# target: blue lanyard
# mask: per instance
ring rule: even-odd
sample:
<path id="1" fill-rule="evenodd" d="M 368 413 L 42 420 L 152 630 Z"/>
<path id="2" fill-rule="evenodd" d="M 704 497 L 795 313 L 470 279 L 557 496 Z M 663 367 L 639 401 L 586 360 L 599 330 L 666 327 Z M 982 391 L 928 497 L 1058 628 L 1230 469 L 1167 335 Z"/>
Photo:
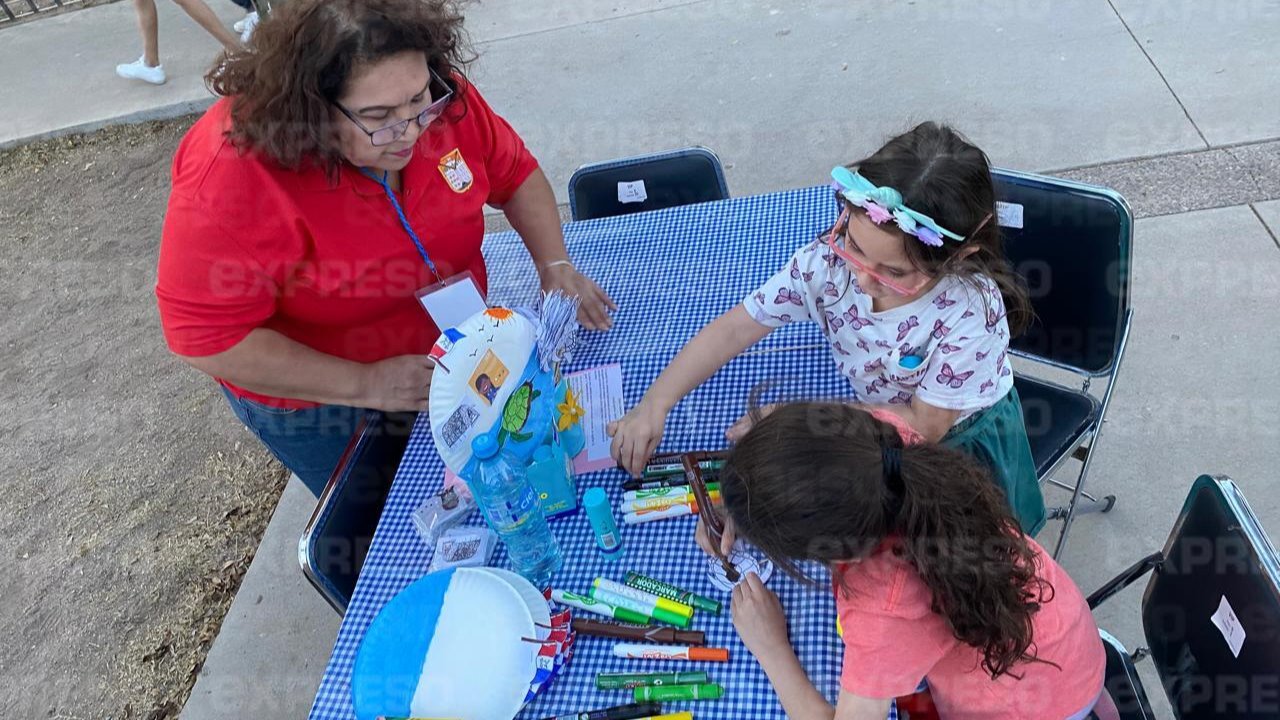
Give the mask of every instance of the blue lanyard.
<path id="1" fill-rule="evenodd" d="M 406 216 L 394 193 L 386 179 L 387 175 L 386 170 L 380 178 L 367 168 L 361 168 L 362 172 L 380 185 L 383 189 L 388 199 L 396 213 L 403 228 L 413 242 L 421 256 L 437 280 L 437 281 L 444 282 L 436 267 L 420 240 L 408 221 Z"/>

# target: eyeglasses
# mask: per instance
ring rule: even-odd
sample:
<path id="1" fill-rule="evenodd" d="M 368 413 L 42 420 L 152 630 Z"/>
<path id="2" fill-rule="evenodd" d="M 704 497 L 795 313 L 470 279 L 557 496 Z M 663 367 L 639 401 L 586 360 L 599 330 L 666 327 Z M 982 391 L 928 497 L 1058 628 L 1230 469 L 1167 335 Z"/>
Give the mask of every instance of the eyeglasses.
<path id="1" fill-rule="evenodd" d="M 415 119 L 421 128 L 425 129 L 441 116 L 453 97 L 453 90 L 438 76 L 434 70 L 430 70 L 432 84 L 447 88 L 445 94 L 432 102 L 414 118 L 406 119 L 384 127 L 373 130 L 368 129 L 352 112 L 339 103 L 334 102 L 335 106 L 358 127 L 369 136 L 373 146 L 378 147 L 389 145 L 403 137 L 409 126 Z"/>
<path id="2" fill-rule="evenodd" d="M 845 245 L 845 240 L 849 217 L 849 209 L 845 207 L 830 234 L 828 244 L 836 255 L 846 262 L 870 276 L 879 283 L 901 296 L 907 296 L 914 295 L 932 279 L 928 277 L 914 286 L 906 286 L 889 278 L 873 269 L 870 265 L 856 258 Z"/>

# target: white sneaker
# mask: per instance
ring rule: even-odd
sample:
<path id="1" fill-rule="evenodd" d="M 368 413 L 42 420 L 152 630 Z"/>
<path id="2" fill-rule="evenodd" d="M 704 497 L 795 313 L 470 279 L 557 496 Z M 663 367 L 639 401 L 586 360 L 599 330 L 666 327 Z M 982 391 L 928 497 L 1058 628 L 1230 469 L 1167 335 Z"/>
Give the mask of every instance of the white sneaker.
<path id="1" fill-rule="evenodd" d="M 241 43 L 248 43 L 259 21 L 259 15 L 256 10 L 247 14 L 242 20 L 238 21 L 233 25 L 233 29 L 240 34 Z"/>
<path id="2" fill-rule="evenodd" d="M 158 65 L 153 67 L 146 65 L 144 58 L 140 58 L 136 61 L 131 63 L 117 65 L 116 72 L 121 78 L 141 80 L 154 85 L 160 85 L 166 83 L 166 76 L 162 66 Z"/>

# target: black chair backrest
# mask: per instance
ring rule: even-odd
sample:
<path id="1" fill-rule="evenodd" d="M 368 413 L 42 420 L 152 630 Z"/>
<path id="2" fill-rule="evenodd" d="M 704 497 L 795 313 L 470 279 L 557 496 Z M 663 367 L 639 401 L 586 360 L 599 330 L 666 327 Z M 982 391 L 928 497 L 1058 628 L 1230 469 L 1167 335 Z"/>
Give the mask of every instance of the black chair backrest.
<path id="1" fill-rule="evenodd" d="M 416 414 L 409 413 L 383 413 L 369 410 L 357 427 L 324 492 L 300 542 L 300 558 L 305 574 L 339 613 L 345 613 L 382 512 L 390 488 L 406 448 Z"/>
<path id="2" fill-rule="evenodd" d="M 1280 718 L 1280 558 L 1233 481 L 1202 476 L 1194 484 L 1164 551 L 1164 561 L 1148 583 L 1143 601 L 1143 624 L 1152 659 L 1164 685 L 1176 717 L 1182 720 L 1258 720 Z M 1233 647 L 1232 639 L 1242 641 Z"/>
<path id="3" fill-rule="evenodd" d="M 607 217 L 725 199 L 729 194 L 721 162 L 714 152 L 704 147 L 692 147 L 683 149 L 586 165 L 574 172 L 569 181 L 568 191 L 572 219 L 576 221 Z M 619 183 L 642 182 L 646 199 L 640 202 L 622 202 L 619 197 Z"/>
<path id="4" fill-rule="evenodd" d="M 1133 662 L 1123 645 L 1106 631 L 1100 631 L 1106 656 L 1106 666 L 1104 678 L 1104 685 L 1111 698 L 1120 720 L 1154 720 L 1155 716 Z M 1105 720 L 1103 712 L 1090 717 Z"/>
<path id="5" fill-rule="evenodd" d="M 1114 191 L 1069 181 L 995 169 L 996 195 L 1002 204 L 1000 221 L 1006 253 L 1017 272 L 1025 278 L 1037 318 L 1029 331 L 1011 341 L 1013 353 L 1096 376 L 1109 373 L 1115 360 L 1129 303 L 1129 287 L 1133 216 L 1126 202 Z"/>

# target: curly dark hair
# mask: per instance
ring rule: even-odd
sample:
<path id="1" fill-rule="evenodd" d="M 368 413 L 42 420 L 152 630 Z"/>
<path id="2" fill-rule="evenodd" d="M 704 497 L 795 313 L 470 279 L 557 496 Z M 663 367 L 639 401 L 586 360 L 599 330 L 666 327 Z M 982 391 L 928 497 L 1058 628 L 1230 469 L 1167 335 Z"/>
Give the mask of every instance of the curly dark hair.
<path id="1" fill-rule="evenodd" d="M 332 177 L 342 162 L 333 119 L 333 106 L 356 67 L 408 51 L 423 51 L 430 67 L 458 96 L 466 90 L 462 68 L 474 58 L 462 26 L 462 15 L 452 0 L 292 0 L 283 4 L 256 28 L 247 50 L 224 56 L 206 76 L 206 83 L 215 94 L 230 97 L 232 126 L 228 134 L 238 146 L 261 152 L 285 168 L 296 169 L 312 161 L 322 166 Z M 449 111 L 459 112 L 464 103 L 452 102 Z"/>
<path id="2" fill-rule="evenodd" d="M 723 503 L 739 534 L 754 544 L 788 574 L 807 583 L 818 584 L 797 565 L 801 561 L 818 561 L 829 566 L 868 556 L 889 537 L 895 551 L 906 558 L 932 592 L 933 611 L 942 615 L 956 638 L 982 652 L 982 666 L 993 678 L 1010 673 L 1015 664 L 1034 660 L 1032 617 L 1053 596 L 1052 585 L 1037 575 L 1035 555 L 1007 508 L 1003 494 L 982 465 L 962 452 L 929 443 L 904 447 L 897 430 L 853 405 L 825 402 L 785 404 L 760 419 L 729 454 L 720 478 Z M 901 495 L 890 489 L 884 474 L 883 449 L 900 449 Z"/>
<path id="3" fill-rule="evenodd" d="M 876 185 L 892 187 L 900 193 L 905 205 L 934 219 L 944 228 L 967 237 L 963 243 L 945 241 L 939 248 L 913 240 L 904 244 L 911 265 L 930 275 L 953 274 L 971 282 L 979 274 L 989 277 L 1001 291 L 1011 334 L 1016 336 L 1025 331 L 1035 318 L 1026 286 L 1006 258 L 996 216 L 996 200 L 989 159 L 984 152 L 951 127 L 933 122 L 925 122 L 891 139 L 872 155 L 848 166 Z M 978 251 L 963 258 L 958 257 L 959 250 L 976 246 Z M 865 212 L 838 195 L 838 199 L 853 212 Z"/>

